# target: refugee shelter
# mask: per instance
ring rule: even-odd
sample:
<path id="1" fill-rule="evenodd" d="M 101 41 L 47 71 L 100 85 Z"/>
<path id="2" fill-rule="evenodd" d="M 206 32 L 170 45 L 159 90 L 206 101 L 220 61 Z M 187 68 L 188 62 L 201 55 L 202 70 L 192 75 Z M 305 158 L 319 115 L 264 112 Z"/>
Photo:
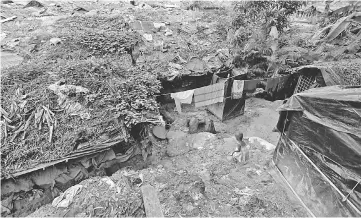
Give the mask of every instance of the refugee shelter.
<path id="1" fill-rule="evenodd" d="M 283 105 L 279 108 L 280 116 L 277 127 L 281 134 L 273 159 L 277 168 L 289 186 L 304 205 L 314 216 L 319 217 L 335 216 L 339 217 L 350 216 L 361 216 L 361 118 L 361 86 L 329 86 L 310 90 L 294 95 Z"/>
<path id="2" fill-rule="evenodd" d="M 267 91 L 266 99 L 272 101 L 279 100 L 283 100 L 292 96 L 296 87 L 299 76 L 298 74 L 291 74 L 289 75 L 283 75 L 278 77 L 272 78 L 267 79 L 267 84 L 265 88 L 266 93 Z"/>
<path id="3" fill-rule="evenodd" d="M 303 66 L 292 69 L 292 75 L 296 75 L 297 83 L 294 89 L 294 94 L 299 93 L 312 88 L 337 85 L 361 85 L 361 59 L 357 59 L 353 60 L 346 60 L 330 62 L 326 62 Z"/>
<path id="4" fill-rule="evenodd" d="M 232 96 L 232 90 L 237 81 L 242 81 L 240 80 L 236 80 L 233 78 L 223 78 L 219 77 L 219 78 L 213 80 L 212 82 L 219 83 L 224 83 L 224 98 L 222 102 L 215 103 L 207 106 L 207 110 L 210 112 L 222 121 L 228 120 L 240 115 L 244 115 L 245 101 L 245 95 L 244 88 L 247 84 L 244 80 L 239 92 L 239 96 Z"/>

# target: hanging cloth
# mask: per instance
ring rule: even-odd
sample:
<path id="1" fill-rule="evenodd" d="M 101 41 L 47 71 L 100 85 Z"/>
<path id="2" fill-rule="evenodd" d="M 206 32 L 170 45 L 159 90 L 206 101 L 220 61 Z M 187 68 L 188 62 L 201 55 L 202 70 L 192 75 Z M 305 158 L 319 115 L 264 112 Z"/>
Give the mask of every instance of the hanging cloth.
<path id="1" fill-rule="evenodd" d="M 232 99 L 241 99 L 243 97 L 244 85 L 245 84 L 244 80 L 234 80 L 233 82 L 231 95 L 232 97 Z"/>
<path id="2" fill-rule="evenodd" d="M 212 77 L 212 84 L 216 84 L 218 82 L 219 78 L 216 74 L 215 72 Z"/>
<path id="3" fill-rule="evenodd" d="M 173 98 L 175 100 L 176 108 L 179 113 L 181 113 L 181 104 L 190 104 L 192 103 L 193 93 L 194 95 L 194 90 L 188 90 L 188 91 L 173 93 L 171 93 L 171 98 Z"/>

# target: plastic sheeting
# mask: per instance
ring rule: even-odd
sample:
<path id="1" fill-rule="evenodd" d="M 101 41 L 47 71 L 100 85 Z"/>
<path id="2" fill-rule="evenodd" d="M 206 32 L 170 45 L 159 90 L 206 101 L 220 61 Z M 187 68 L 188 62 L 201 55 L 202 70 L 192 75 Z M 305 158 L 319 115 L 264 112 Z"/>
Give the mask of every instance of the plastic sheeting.
<path id="1" fill-rule="evenodd" d="M 357 87 L 337 86 L 329 86 L 331 87 L 326 87 L 308 90 L 293 96 L 283 105 L 279 109 L 279 111 L 302 111 L 304 116 L 310 120 L 341 132 L 350 133 L 359 137 L 361 137 L 361 86 Z"/>
<path id="2" fill-rule="evenodd" d="M 271 78 L 267 79 L 267 84 L 265 90 L 267 93 L 267 100 L 275 101 L 276 100 L 282 100 L 291 96 L 292 96 L 296 86 L 298 77 L 297 75 L 285 75 L 287 76 L 283 76 L 275 78 Z"/>
<path id="3" fill-rule="evenodd" d="M 198 88 L 209 85 L 211 83 L 213 74 L 204 73 L 204 74 L 198 76 L 196 75 L 184 75 L 177 77 L 173 80 L 169 81 L 165 79 L 159 79 L 161 80 L 162 90 L 161 89 L 162 94 L 179 92 Z"/>
<path id="4" fill-rule="evenodd" d="M 282 134 L 274 156 L 274 161 L 287 181 L 308 208 L 317 216 L 361 216 L 361 184 L 357 184 L 361 179 L 361 87 L 353 87 L 331 86 L 306 91 L 293 96 L 280 108 L 281 114 L 278 127 Z"/>
<path id="5" fill-rule="evenodd" d="M 355 216 L 359 216 L 356 211 L 345 202 L 342 202 L 342 197 L 330 184 L 313 166 L 305 157 L 304 155 L 297 150 L 296 145 L 287 139 L 287 137 L 282 137 L 278 144 L 274 154 L 274 162 L 288 183 L 304 204 L 316 217 L 336 217 Z"/>

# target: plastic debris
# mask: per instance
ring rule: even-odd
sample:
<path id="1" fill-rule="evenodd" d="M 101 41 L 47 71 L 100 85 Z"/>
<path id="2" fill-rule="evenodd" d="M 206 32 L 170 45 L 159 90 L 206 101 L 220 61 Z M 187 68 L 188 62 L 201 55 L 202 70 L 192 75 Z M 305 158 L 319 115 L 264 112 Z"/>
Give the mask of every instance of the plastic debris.
<path id="1" fill-rule="evenodd" d="M 58 99 L 58 103 L 62 108 L 66 110 L 69 115 L 73 116 L 78 115 L 83 119 L 90 119 L 90 114 L 80 103 L 69 99 L 67 94 L 63 94 L 65 93 L 69 93 L 71 91 L 75 91 L 75 93 L 84 93 L 86 94 L 90 91 L 87 89 L 79 86 L 69 85 L 58 85 L 62 82 L 60 81 L 56 83 L 48 86 L 50 87 L 47 87 L 54 92 L 59 97 Z"/>
<path id="2" fill-rule="evenodd" d="M 104 177 L 106 178 L 102 178 L 101 181 L 109 185 L 110 187 L 110 189 L 115 188 L 117 193 L 120 193 L 121 192 L 121 188 L 114 183 L 113 180 L 112 180 L 108 177 Z"/>
<path id="3" fill-rule="evenodd" d="M 239 190 L 238 188 L 234 188 L 236 189 L 234 190 L 236 194 L 241 195 L 250 196 L 254 194 L 254 190 L 251 189 L 247 187 L 244 187 L 246 188 Z"/>
<path id="4" fill-rule="evenodd" d="M 52 45 L 56 45 L 60 44 L 62 40 L 59 38 L 51 38 L 50 41 L 51 46 Z"/>
<path id="5" fill-rule="evenodd" d="M 156 29 L 159 31 L 163 28 L 161 27 L 165 28 L 165 23 L 154 23 L 155 30 Z"/>
<path id="6" fill-rule="evenodd" d="M 61 207 L 66 208 L 73 202 L 74 196 L 81 192 L 81 191 L 83 187 L 82 185 L 77 185 L 73 186 L 68 189 L 63 193 L 59 196 L 53 200 L 52 205 L 54 207 Z"/>
<path id="7" fill-rule="evenodd" d="M 165 31 L 165 36 L 172 36 L 173 32 L 172 30 L 168 29 Z"/>
<path id="8" fill-rule="evenodd" d="M 144 34 L 143 37 L 148 41 L 152 41 L 153 39 L 152 35 L 150 34 Z"/>

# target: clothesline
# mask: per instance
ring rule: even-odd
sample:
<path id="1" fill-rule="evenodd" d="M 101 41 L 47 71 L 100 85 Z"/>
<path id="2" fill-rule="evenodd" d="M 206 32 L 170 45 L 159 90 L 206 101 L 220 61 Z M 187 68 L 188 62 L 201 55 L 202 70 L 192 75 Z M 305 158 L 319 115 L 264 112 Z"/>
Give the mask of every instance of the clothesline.
<path id="1" fill-rule="evenodd" d="M 166 93 L 162 94 L 155 94 L 155 96 L 163 96 L 173 94 L 171 93 Z M 234 76 L 228 77 L 226 79 L 228 80 L 235 77 L 240 76 L 238 75 Z M 213 84 L 212 83 L 212 85 L 213 85 Z"/>

